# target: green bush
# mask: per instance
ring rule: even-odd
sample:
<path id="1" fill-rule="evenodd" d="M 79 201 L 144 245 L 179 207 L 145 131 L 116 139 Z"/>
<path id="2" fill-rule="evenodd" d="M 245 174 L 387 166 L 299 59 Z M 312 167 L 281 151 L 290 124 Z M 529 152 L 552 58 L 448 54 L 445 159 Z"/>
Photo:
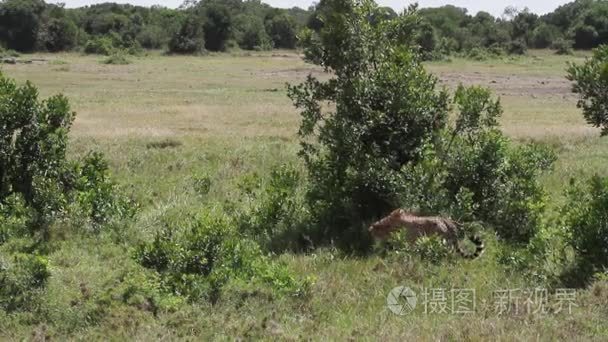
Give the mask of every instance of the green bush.
<path id="1" fill-rule="evenodd" d="M 391 211 L 397 204 L 397 194 L 403 190 L 401 167 L 420 161 L 422 149 L 426 142 L 438 136 L 447 119 L 448 93 L 436 90 L 437 78 L 425 71 L 412 34 L 419 20 L 414 12 L 408 12 L 394 20 L 371 24 L 368 19 L 377 6 L 368 0 L 357 6 L 352 1 L 328 1 L 324 26 L 319 33 L 308 31 L 303 37 L 306 58 L 321 66 L 335 75 L 331 80 L 322 82 L 310 76 L 304 84 L 289 87 L 289 96 L 301 112 L 302 120 L 299 133 L 303 147 L 301 152 L 308 172 L 309 184 L 308 201 L 319 230 L 312 237 L 320 243 L 334 242 L 344 248 L 359 250 L 369 248 L 371 241 L 364 223 Z M 325 102 L 333 103 L 335 110 L 323 112 Z"/>
<path id="2" fill-rule="evenodd" d="M 82 162 L 70 162 L 66 160 L 66 153 L 69 130 L 76 114 L 71 111 L 67 98 L 60 95 L 55 96 L 43 101 L 38 101 L 38 90 L 28 81 L 23 87 L 0 74 L 0 154 L 0 208 L 14 208 L 5 212 L 1 219 L 9 222 L 15 219 L 14 210 L 20 214 L 22 205 L 29 210 L 28 228 L 32 233 L 46 230 L 55 218 L 65 213 L 68 206 L 77 203 L 84 209 L 85 216 L 90 218 L 94 224 L 101 224 L 112 215 L 131 211 L 132 204 L 118 201 L 114 184 L 109 179 L 107 165 L 100 154 L 92 154 Z M 18 221 L 25 215 L 18 214 Z"/>
<path id="3" fill-rule="evenodd" d="M 72 49 L 76 44 L 78 29 L 76 25 L 72 21 L 65 19 L 50 19 L 42 28 L 38 33 L 38 44 L 44 49 L 51 52 L 63 51 Z"/>
<path id="4" fill-rule="evenodd" d="M 475 218 L 491 225 L 501 237 L 513 242 L 526 242 L 533 237 L 540 223 L 545 207 L 545 193 L 539 181 L 540 175 L 552 165 L 556 157 L 551 151 L 541 146 L 531 145 L 515 146 L 498 131 L 490 131 L 476 135 L 473 141 L 459 138 L 455 141 L 452 152 L 447 158 L 446 169 L 447 173 L 444 185 L 453 201 L 462 190 L 471 191 L 472 201 L 476 206 L 474 213 Z"/>
<path id="5" fill-rule="evenodd" d="M 166 227 L 156 234 L 152 241 L 139 245 L 134 256 L 142 265 L 159 273 L 165 287 L 173 293 L 182 295 L 193 301 L 206 300 L 214 302 L 220 298 L 224 286 L 231 282 L 241 281 L 262 286 L 270 286 L 279 293 L 294 294 L 302 294 L 306 287 L 306 283 L 298 280 L 281 265 L 270 261 L 262 252 L 257 243 L 238 234 L 229 218 L 221 211 L 208 211 L 202 213 L 191 226 L 181 231 Z"/>
<path id="6" fill-rule="evenodd" d="M 518 39 L 510 42 L 507 46 L 507 52 L 511 55 L 525 55 L 527 52 L 527 46 L 526 42 L 522 39 Z"/>
<path id="7" fill-rule="evenodd" d="M 143 48 L 150 49 L 160 49 L 167 45 L 170 37 L 165 29 L 159 26 L 155 25 L 148 25 L 142 29 L 142 31 L 138 33 L 136 39 Z"/>
<path id="8" fill-rule="evenodd" d="M 28 205 L 35 209 L 39 223 L 58 212 L 65 200 L 61 185 L 65 170 L 65 157 L 69 130 L 75 115 L 71 112 L 67 99 L 60 95 L 39 102 L 37 89 L 29 82 L 19 88 L 13 81 L 0 74 L 0 142 L 0 203 L 13 194 L 21 194 Z"/>
<path id="9" fill-rule="evenodd" d="M 274 47 L 278 48 L 293 49 L 296 47 L 297 39 L 296 35 L 297 25 L 293 17 L 284 13 L 275 16 L 266 22 L 266 30 L 272 40 Z"/>
<path id="10" fill-rule="evenodd" d="M 105 37 L 99 37 L 93 38 L 86 42 L 84 48 L 84 52 L 88 54 L 98 54 L 107 56 L 112 54 L 116 49 L 113 44 L 112 38 Z"/>
<path id="11" fill-rule="evenodd" d="M 117 186 L 111 179 L 108 165 L 101 153 L 97 152 L 91 152 L 79 162 L 73 163 L 70 175 L 74 182 L 68 185 L 73 191 L 75 197 L 75 201 L 79 206 L 81 214 L 90 219 L 95 229 L 99 229 L 103 225 L 107 223 L 114 218 L 129 218 L 135 215 L 137 208 L 136 204 L 121 194 Z"/>
<path id="12" fill-rule="evenodd" d="M 191 15 L 183 23 L 179 31 L 175 33 L 169 42 L 168 48 L 170 53 L 183 54 L 191 54 L 204 52 L 205 46 L 205 35 L 202 24 L 199 17 Z"/>
<path id="13" fill-rule="evenodd" d="M 400 203 L 405 207 L 415 208 L 431 214 L 442 213 L 463 222 L 481 221 L 494 228 L 501 237 L 509 241 L 524 243 L 530 240 L 539 228 L 545 205 L 545 193 L 539 181 L 540 175 L 551 167 L 555 159 L 555 154 L 546 147 L 532 144 L 516 146 L 498 130 L 498 119 L 502 112 L 500 101 L 492 99 L 489 89 L 474 87 L 467 88 L 460 86 L 455 94 L 454 103 L 458 112 L 454 123 L 435 144 L 426 145 L 424 161 L 407 167 L 403 171 L 407 178 L 406 192 L 402 195 Z"/>
<path id="14" fill-rule="evenodd" d="M 25 202 L 20 194 L 13 194 L 4 199 L 4 201 L 0 201 L 0 245 L 8 241 L 11 237 L 24 235 L 28 232 L 28 228 L 31 223 L 32 215 L 31 211 L 27 207 Z"/>
<path id="15" fill-rule="evenodd" d="M 573 54 L 573 42 L 569 40 L 563 39 L 558 39 L 552 44 L 551 48 L 556 51 L 555 52 L 556 54 L 561 55 L 569 55 Z"/>
<path id="16" fill-rule="evenodd" d="M 212 183 L 211 177 L 207 174 L 203 173 L 204 174 L 195 175 L 193 178 L 193 188 L 197 194 L 201 196 L 207 196 L 211 189 Z"/>
<path id="17" fill-rule="evenodd" d="M 19 254 L 13 256 L 12 260 L 7 260 L 4 256 L 0 254 L 0 308 L 8 312 L 19 311 L 29 311 L 34 309 L 50 275 L 48 268 L 48 262 L 44 257 Z"/>
<path id="18" fill-rule="evenodd" d="M 604 271 L 608 265 L 608 222 L 608 179 L 595 176 L 583 185 L 573 180 L 567 192 L 567 203 L 561 208 L 562 225 L 567 235 L 567 242 L 575 250 L 575 264 L 569 272 L 581 283 L 585 283 L 595 272 Z"/>
<path id="19" fill-rule="evenodd" d="M 236 19 L 239 19 L 238 30 L 238 36 L 237 40 L 239 45 L 242 49 L 259 51 L 264 50 L 270 50 L 273 46 L 273 42 L 266 32 L 264 24 L 261 19 L 254 16 L 245 16 L 245 15 Z"/>
<path id="20" fill-rule="evenodd" d="M 602 129 L 602 136 L 608 135 L 608 96 L 605 95 L 608 93 L 608 45 L 604 45 L 594 50 L 593 56 L 587 59 L 585 63 L 578 65 L 571 63 L 568 68 L 568 79 L 574 82 L 573 88 L 573 92 L 579 95 L 577 106 L 583 110 L 583 114 L 588 124 Z"/>
<path id="21" fill-rule="evenodd" d="M 413 247 L 412 251 L 423 259 L 428 261 L 432 263 L 439 263 L 445 260 L 450 254 L 450 247 L 440 238 L 436 236 L 430 237 L 426 236 L 417 240 Z"/>
<path id="22" fill-rule="evenodd" d="M 459 218 L 482 221 L 495 228 L 502 237 L 514 242 L 527 242 L 536 232 L 544 206 L 544 192 L 538 181 L 541 172 L 551 166 L 555 158 L 551 151 L 539 146 L 516 147 L 499 131 L 497 118 L 502 114 L 500 101 L 492 99 L 489 89 L 459 87 L 454 97 L 457 118 L 453 126 L 448 124 L 450 96 L 444 90 L 437 89 L 437 79 L 426 72 L 416 51 L 416 42 L 407 40 L 419 21 L 413 9 L 392 21 L 370 24 L 369 19 L 375 8 L 373 1 L 356 2 L 344 0 L 325 1 L 324 25 L 317 34 L 308 30 L 303 36 L 305 58 L 322 66 L 335 77 L 323 82 L 311 77 L 303 84 L 289 87 L 289 95 L 303 116 L 300 131 L 303 158 L 308 172 L 309 185 L 306 190 L 306 198 L 315 230 L 310 235 L 315 243 L 333 243 L 349 249 L 368 250 L 370 242 L 366 224 L 400 207 L 416 208 L 433 215 L 441 213 Z"/>
<path id="23" fill-rule="evenodd" d="M 8 49 L 10 50 L 4 49 L 1 45 L 0 48 L 0 58 L 12 57 L 13 58 L 19 57 L 20 55 L 19 53 L 13 50 Z"/>
<path id="24" fill-rule="evenodd" d="M 483 61 L 487 60 L 491 58 L 491 56 L 487 50 L 480 47 L 475 47 L 471 49 L 464 55 L 464 57 L 469 59 L 479 61 Z"/>
<path id="25" fill-rule="evenodd" d="M 298 250 L 304 247 L 312 247 L 301 245 L 306 243 L 306 233 L 304 225 L 307 220 L 308 216 L 304 195 L 304 190 L 301 185 L 304 181 L 303 176 L 291 165 L 282 165 L 271 170 L 270 178 L 265 184 L 261 178 L 255 175 L 246 178 L 240 185 L 242 191 L 247 201 L 244 212 L 239 213 L 238 219 L 239 229 L 251 238 L 257 241 L 264 249 L 277 252 L 292 249 Z"/>

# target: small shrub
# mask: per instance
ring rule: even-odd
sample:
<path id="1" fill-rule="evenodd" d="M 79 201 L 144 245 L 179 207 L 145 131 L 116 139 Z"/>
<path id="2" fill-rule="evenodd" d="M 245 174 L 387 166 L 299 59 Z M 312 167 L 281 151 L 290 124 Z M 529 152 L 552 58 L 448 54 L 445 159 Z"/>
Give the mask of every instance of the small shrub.
<path id="1" fill-rule="evenodd" d="M 445 260 L 451 254 L 450 247 L 446 244 L 444 240 L 436 236 L 429 237 L 425 236 L 418 239 L 414 245 L 412 251 L 423 259 L 428 261 L 432 263 L 439 263 Z"/>
<path id="2" fill-rule="evenodd" d="M 184 298 L 174 294 L 168 293 L 163 290 L 161 278 L 156 272 L 139 267 L 135 269 L 130 267 L 122 271 L 118 279 L 114 283 L 96 298 L 97 303 L 104 305 L 111 305 L 117 300 L 127 305 L 143 311 L 148 311 L 155 315 L 161 312 L 176 312 L 186 304 Z"/>
<path id="3" fill-rule="evenodd" d="M 537 145 L 527 145 L 515 146 L 498 129 L 498 119 L 502 113 L 500 102 L 492 99 L 489 90 L 478 87 L 465 88 L 460 86 L 455 94 L 454 101 L 458 114 L 454 123 L 436 143 L 426 145 L 422 161 L 404 168 L 406 183 L 400 202 L 402 207 L 415 208 L 430 214 L 442 213 L 463 222 L 481 221 L 494 228 L 501 237 L 512 242 L 524 243 L 534 236 L 539 227 L 544 209 L 545 197 L 539 178 L 543 171 L 549 169 L 555 160 L 555 154 L 546 147 Z"/>
<path id="4" fill-rule="evenodd" d="M 101 62 L 104 64 L 113 65 L 127 65 L 132 63 L 130 59 L 129 60 L 124 52 L 116 52 L 109 56 Z"/>
<path id="5" fill-rule="evenodd" d="M 235 281 L 242 281 L 254 284 L 270 286 L 279 293 L 302 294 L 306 287 L 306 283 L 299 281 L 281 265 L 273 262 L 264 256 L 259 246 L 252 240 L 239 235 L 226 215 L 218 211 L 209 211 L 201 214 L 192 226 L 182 231 L 174 230 L 167 227 L 159 232 L 151 242 L 142 244 L 136 250 L 135 257 L 143 266 L 153 269 L 159 273 L 165 286 L 173 293 L 178 293 L 194 301 L 203 299 L 215 302 L 221 295 L 222 290 L 227 283 Z"/>
<path id="6" fill-rule="evenodd" d="M 510 42 L 507 46 L 507 50 L 508 54 L 513 55 L 525 55 L 527 52 L 527 45 L 525 41 L 521 39 L 517 39 L 519 40 L 514 40 Z"/>
<path id="7" fill-rule="evenodd" d="M 505 54 L 505 50 L 504 47 L 499 44 L 492 44 L 487 50 L 489 54 L 495 57 L 499 57 L 504 55 Z"/>
<path id="8" fill-rule="evenodd" d="M 539 225 L 544 206 L 544 192 L 538 180 L 543 171 L 548 170 L 553 164 L 556 158 L 554 153 L 546 147 L 537 145 L 525 145 L 513 147 L 510 141 L 498 129 L 498 118 L 503 114 L 499 100 L 492 100 L 490 90 L 479 87 L 467 88 L 460 86 L 453 98 L 459 113 L 452 130 L 445 157 L 447 174 L 444 185 L 450 197 L 455 199 L 462 190 L 470 191 L 472 201 L 475 205 L 475 218 L 492 225 L 500 236 L 511 241 L 526 242 L 534 235 Z"/>
<path id="9" fill-rule="evenodd" d="M 108 56 L 112 54 L 116 49 L 113 44 L 112 38 L 106 37 L 97 37 L 91 39 L 87 41 L 84 47 L 84 52 L 88 54 L 97 54 L 104 55 Z"/>
<path id="10" fill-rule="evenodd" d="M 491 57 L 489 53 L 485 49 L 478 47 L 474 47 L 466 53 L 465 57 L 469 59 L 470 59 L 478 61 L 483 61 L 487 60 Z"/>
<path id="11" fill-rule="evenodd" d="M 9 196 L 0 202 L 0 246 L 14 236 L 23 236 L 28 232 L 28 228 L 31 223 L 32 217 L 32 213 L 28 208 L 23 198 L 20 194 L 14 194 Z"/>
<path id="12" fill-rule="evenodd" d="M 563 39 L 558 39 L 553 43 L 551 47 L 555 52 L 556 54 L 561 55 L 572 55 L 573 53 L 573 42 L 569 40 Z"/>
<path id="13" fill-rule="evenodd" d="M 264 184 L 263 180 L 256 176 L 249 177 L 241 185 L 241 190 L 249 200 L 244 211 L 240 213 L 238 222 L 240 230 L 259 243 L 265 249 L 273 251 L 283 251 L 289 249 L 299 249 L 312 246 L 302 246 L 301 243 L 311 243 L 305 241 L 307 233 L 302 225 L 307 221 L 308 215 L 302 187 L 303 177 L 292 165 L 282 165 L 271 170 L 270 179 Z"/>
<path id="14" fill-rule="evenodd" d="M 594 273 L 605 270 L 608 266 L 608 223 L 608 179 L 594 176 L 585 184 L 580 184 L 573 180 L 567 192 L 567 202 L 561 209 L 562 224 L 567 235 L 567 241 L 575 252 L 575 266 L 570 271 L 581 283 L 585 283 Z"/>
<path id="15" fill-rule="evenodd" d="M 127 198 L 120 194 L 117 186 L 111 179 L 108 165 L 101 153 L 93 152 L 87 155 L 82 161 L 73 164 L 72 175 L 74 182 L 70 185 L 74 191 L 74 195 L 79 206 L 81 212 L 85 217 L 89 218 L 95 230 L 97 230 L 112 219 L 119 218 L 129 218 L 134 216 L 137 209 L 137 205 Z"/>
<path id="16" fill-rule="evenodd" d="M 583 65 L 569 64 L 567 78 L 574 83 L 572 91 L 579 95 L 577 106 L 583 110 L 583 114 L 586 120 L 590 125 L 600 128 L 602 136 L 608 135 L 608 96 L 604 95 L 608 93 L 608 45 L 604 45 L 594 50 L 593 56 L 587 59 Z"/>
<path id="17" fill-rule="evenodd" d="M 199 196 L 205 196 L 210 192 L 212 183 L 211 178 L 208 174 L 200 174 L 193 177 L 193 188 Z"/>
<path id="18" fill-rule="evenodd" d="M 509 140 L 496 131 L 490 131 L 476 137 L 473 143 L 460 138 L 456 139 L 453 152 L 446 163 L 447 174 L 444 185 L 453 199 L 464 188 L 472 193 L 472 200 L 477 206 L 475 213 L 476 218 L 493 226 L 501 237 L 514 242 L 527 242 L 535 233 L 540 222 L 545 205 L 545 194 L 539 182 L 539 176 L 553 164 L 555 156 L 550 150 L 533 145 L 512 148 Z"/>
<path id="19" fill-rule="evenodd" d="M 0 58 L 16 58 L 20 56 L 20 55 L 17 51 L 9 49 L 7 50 L 0 47 Z"/>
<path id="20" fill-rule="evenodd" d="M 47 281 L 50 276 L 48 268 L 48 262 L 45 258 L 38 256 L 33 256 L 21 254 L 16 254 L 11 260 L 7 260 L 0 254 L 0 308 L 8 312 L 19 311 L 28 311 L 34 308 Z"/>

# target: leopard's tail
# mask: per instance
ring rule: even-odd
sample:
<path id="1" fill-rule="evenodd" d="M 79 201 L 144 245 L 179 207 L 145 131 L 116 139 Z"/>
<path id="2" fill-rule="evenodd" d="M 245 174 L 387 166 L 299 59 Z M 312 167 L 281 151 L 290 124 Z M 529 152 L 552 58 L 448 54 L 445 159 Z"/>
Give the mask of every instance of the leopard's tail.
<path id="1" fill-rule="evenodd" d="M 458 251 L 461 256 L 467 259 L 475 259 L 481 256 L 485 250 L 485 246 L 480 236 L 476 235 L 472 237 L 469 237 L 469 239 L 474 245 L 475 243 L 476 248 L 475 252 L 471 253 L 466 252 L 461 246 L 457 246 Z"/>

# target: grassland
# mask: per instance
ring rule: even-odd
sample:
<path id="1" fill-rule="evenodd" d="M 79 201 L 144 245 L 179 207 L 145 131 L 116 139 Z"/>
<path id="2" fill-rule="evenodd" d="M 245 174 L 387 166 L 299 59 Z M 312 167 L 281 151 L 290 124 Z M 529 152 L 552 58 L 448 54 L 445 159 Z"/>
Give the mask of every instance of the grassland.
<path id="1" fill-rule="evenodd" d="M 286 95 L 285 84 L 299 82 L 310 73 L 322 74 L 291 51 L 245 55 L 212 55 L 204 57 L 169 57 L 154 54 L 133 60 L 131 65 L 103 65 L 98 57 L 69 54 L 38 55 L 47 62 L 4 66 L 3 72 L 19 81 L 34 81 L 44 97 L 61 92 L 69 98 L 77 116 L 71 135 L 71 157 L 76 157 L 92 149 L 104 151 L 117 181 L 142 207 L 133 225 L 118 234 L 84 235 L 71 233 L 74 227 L 57 226 L 56 248 L 49 254 L 52 276 L 43 300 L 47 303 L 43 322 L 23 314 L 0 318 L 0 338 L 9 340 L 55 338 L 121 340 L 127 338 L 140 340 L 163 339 L 241 339 L 386 340 L 507 340 L 604 339 L 608 332 L 605 320 L 608 301 L 608 284 L 601 282 L 577 293 L 577 305 L 570 314 L 509 313 L 497 315 L 492 300 L 493 290 L 536 287 L 534 280 L 507 271 L 496 263 L 498 256 L 491 242 L 485 257 L 472 262 L 459 260 L 443 265 L 434 265 L 404 256 L 353 258 L 328 249 L 308 255 L 277 255 L 299 274 L 316 278 L 310 297 L 296 299 L 257 292 L 229 295 L 213 306 L 207 303 L 183 304 L 179 309 L 153 313 L 117 300 L 102 312 L 98 312 L 92 303 L 72 304 L 82 300 L 82 283 L 91 294 L 113 296 L 113 289 L 122 286 L 126 275 L 143 271 L 131 258 L 133 243 L 146 239 L 167 220 L 184 220 L 196 213 L 207 202 L 227 200 L 236 195 L 235 184 L 241 176 L 254 172 L 265 174 L 274 165 L 296 159 L 299 117 Z M 527 57 L 477 62 L 456 59 L 449 62 L 434 62 L 427 65 L 449 88 L 460 83 L 488 85 L 502 98 L 505 114 L 501 121 L 504 131 L 514 139 L 550 142 L 560 152 L 556 169 L 543 179 L 555 203 L 559 202 L 563 185 L 574 175 L 608 174 L 608 141 L 585 124 L 564 75 L 567 61 L 581 61 L 583 56 L 556 56 L 537 50 Z M 413 313 L 404 317 L 395 315 L 385 308 L 388 291 L 401 284 L 415 288 L 476 289 L 477 312 L 465 315 Z M 199 174 L 212 177 L 211 192 L 205 196 L 198 195 L 194 185 Z"/>

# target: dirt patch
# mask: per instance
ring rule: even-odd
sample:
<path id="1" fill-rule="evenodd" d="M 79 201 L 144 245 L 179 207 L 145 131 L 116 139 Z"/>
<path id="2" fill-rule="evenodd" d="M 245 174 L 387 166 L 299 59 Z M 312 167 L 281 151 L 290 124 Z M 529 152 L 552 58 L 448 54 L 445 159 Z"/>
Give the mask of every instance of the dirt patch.
<path id="1" fill-rule="evenodd" d="M 282 78 L 293 79 L 304 79 L 311 74 L 315 77 L 320 78 L 327 75 L 319 68 L 313 66 L 305 67 L 299 67 L 281 70 L 270 71 L 257 74 L 266 79 Z"/>
<path id="2" fill-rule="evenodd" d="M 538 98 L 539 97 L 551 97 L 568 98 L 575 97 L 571 90 L 571 83 L 563 77 L 543 76 L 544 77 L 519 75 L 514 74 L 510 75 L 503 75 L 489 74 L 478 72 L 468 73 L 446 72 L 440 72 L 438 75 L 441 84 L 453 89 L 461 83 L 467 86 L 474 85 L 479 85 L 491 88 L 497 95 L 506 96 L 514 96 Z"/>

